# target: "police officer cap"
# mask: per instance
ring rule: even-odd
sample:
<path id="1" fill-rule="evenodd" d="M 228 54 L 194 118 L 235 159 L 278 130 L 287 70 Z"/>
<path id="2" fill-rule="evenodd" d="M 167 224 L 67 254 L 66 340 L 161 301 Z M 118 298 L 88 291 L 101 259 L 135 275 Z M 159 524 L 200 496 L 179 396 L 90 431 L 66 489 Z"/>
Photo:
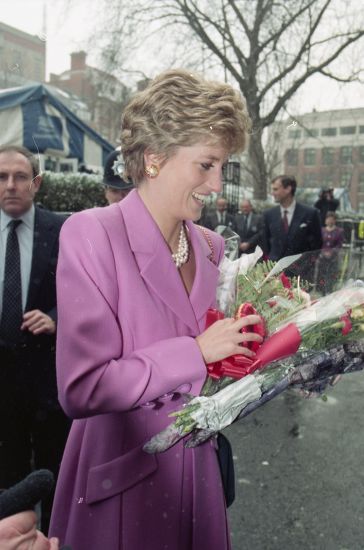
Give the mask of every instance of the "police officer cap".
<path id="1" fill-rule="evenodd" d="M 124 164 L 120 150 L 121 149 L 116 149 L 108 155 L 105 165 L 104 170 L 103 184 L 106 186 L 121 190 L 127 190 L 133 188 L 133 183 L 130 181 L 125 181 L 122 177 L 123 172 L 124 168 Z"/>

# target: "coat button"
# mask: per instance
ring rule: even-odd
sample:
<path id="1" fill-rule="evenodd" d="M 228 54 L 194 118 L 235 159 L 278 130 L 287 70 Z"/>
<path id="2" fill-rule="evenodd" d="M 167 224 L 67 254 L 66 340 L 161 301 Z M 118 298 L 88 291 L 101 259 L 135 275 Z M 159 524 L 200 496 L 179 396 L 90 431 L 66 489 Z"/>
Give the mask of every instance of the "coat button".
<path id="1" fill-rule="evenodd" d="M 171 393 L 167 393 L 159 397 L 159 401 L 165 402 L 169 401 L 173 398 L 174 394 L 174 392 L 169 392 Z"/>
<path id="2" fill-rule="evenodd" d="M 154 408 L 156 406 L 156 402 L 154 401 L 149 401 L 151 402 L 147 402 L 141 405 L 141 407 L 146 408 Z"/>

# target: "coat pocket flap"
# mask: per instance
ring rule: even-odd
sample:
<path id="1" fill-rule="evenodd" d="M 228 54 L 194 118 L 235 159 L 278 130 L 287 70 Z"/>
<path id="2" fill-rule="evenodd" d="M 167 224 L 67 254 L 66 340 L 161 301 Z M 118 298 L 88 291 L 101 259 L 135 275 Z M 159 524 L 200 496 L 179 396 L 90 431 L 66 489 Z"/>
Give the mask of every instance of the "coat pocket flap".
<path id="1" fill-rule="evenodd" d="M 109 462 L 90 468 L 88 475 L 86 495 L 86 501 L 88 504 L 103 500 L 122 492 L 138 483 L 157 469 L 158 465 L 156 456 L 153 454 L 148 454 L 142 450 L 142 447 L 136 447 L 127 453 Z"/>

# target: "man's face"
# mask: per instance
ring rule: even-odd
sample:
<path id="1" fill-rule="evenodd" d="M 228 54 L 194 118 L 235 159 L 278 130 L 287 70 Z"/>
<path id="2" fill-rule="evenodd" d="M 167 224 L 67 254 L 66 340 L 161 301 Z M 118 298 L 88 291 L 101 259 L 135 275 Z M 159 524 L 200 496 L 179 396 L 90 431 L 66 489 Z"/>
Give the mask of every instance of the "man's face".
<path id="1" fill-rule="evenodd" d="M 252 211 L 252 207 L 249 201 L 243 201 L 241 204 L 241 210 L 243 214 L 247 215 Z"/>
<path id="2" fill-rule="evenodd" d="M 224 199 L 218 199 L 216 203 L 216 207 L 219 212 L 224 212 L 227 208 L 227 201 Z"/>
<path id="3" fill-rule="evenodd" d="M 274 199 L 276 203 L 280 203 L 284 202 L 287 198 L 291 196 L 291 186 L 286 187 L 286 188 L 282 185 L 281 180 L 278 179 L 273 182 L 271 188 L 271 192 Z"/>
<path id="4" fill-rule="evenodd" d="M 40 186 L 41 182 L 41 176 L 33 177 L 32 167 L 28 159 L 20 153 L 13 151 L 9 151 L 0 153 L 0 207 L 5 213 L 14 218 L 18 218 L 30 209 L 33 203 L 34 197 Z"/>
<path id="5" fill-rule="evenodd" d="M 118 202 L 126 197 L 130 190 L 130 189 L 125 190 L 117 189 L 110 187 L 106 187 L 105 192 L 105 197 L 108 202 L 109 205 Z"/>

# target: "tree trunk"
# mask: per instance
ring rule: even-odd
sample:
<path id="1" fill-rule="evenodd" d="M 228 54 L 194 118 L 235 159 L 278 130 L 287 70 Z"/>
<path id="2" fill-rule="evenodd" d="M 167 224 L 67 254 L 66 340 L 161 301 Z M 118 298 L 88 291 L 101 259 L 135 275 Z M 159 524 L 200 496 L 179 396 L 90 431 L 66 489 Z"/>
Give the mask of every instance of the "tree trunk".
<path id="1" fill-rule="evenodd" d="M 262 130 L 254 129 L 250 137 L 249 146 L 249 158 L 252 175 L 254 190 L 254 198 L 260 200 L 266 200 L 267 196 L 267 173 L 264 150 L 262 143 Z"/>

